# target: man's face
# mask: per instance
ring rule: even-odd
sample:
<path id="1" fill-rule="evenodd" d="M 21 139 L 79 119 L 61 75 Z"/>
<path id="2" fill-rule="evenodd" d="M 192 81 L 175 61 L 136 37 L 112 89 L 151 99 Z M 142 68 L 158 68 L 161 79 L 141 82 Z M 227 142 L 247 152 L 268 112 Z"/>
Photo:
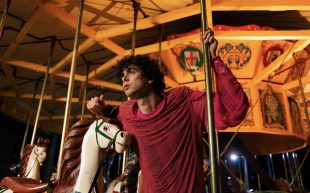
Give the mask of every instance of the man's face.
<path id="1" fill-rule="evenodd" d="M 134 99 L 138 99 L 144 97 L 148 94 L 149 94 L 152 89 L 151 84 L 152 81 L 147 80 L 147 79 L 142 76 L 141 71 L 138 67 L 133 65 L 128 68 L 123 70 L 123 72 L 121 76 L 121 79 L 123 83 L 123 89 L 127 97 L 133 98 Z"/>

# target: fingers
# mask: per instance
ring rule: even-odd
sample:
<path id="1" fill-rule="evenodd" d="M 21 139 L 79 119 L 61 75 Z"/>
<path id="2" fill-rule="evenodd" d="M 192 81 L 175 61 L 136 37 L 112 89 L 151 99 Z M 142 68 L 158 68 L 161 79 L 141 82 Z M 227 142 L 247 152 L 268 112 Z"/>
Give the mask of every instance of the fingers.
<path id="1" fill-rule="evenodd" d="M 214 38 L 214 33 L 209 27 L 206 32 L 203 34 L 202 35 L 202 36 L 204 43 L 208 43 L 211 44 L 217 40 Z"/>
<path id="2" fill-rule="evenodd" d="M 105 105 L 104 99 L 103 95 L 98 96 L 100 97 L 97 96 L 90 99 L 87 104 L 87 109 L 91 110 L 89 111 L 94 111 L 94 110 L 103 108 Z"/>
<path id="3" fill-rule="evenodd" d="M 97 104 L 98 106 L 99 97 L 97 96 L 92 98 L 91 98 L 87 104 L 87 107 L 89 110 L 93 109 Z"/>
<path id="4" fill-rule="evenodd" d="M 99 97 L 99 100 L 102 102 L 104 102 L 104 98 L 102 93 Z"/>

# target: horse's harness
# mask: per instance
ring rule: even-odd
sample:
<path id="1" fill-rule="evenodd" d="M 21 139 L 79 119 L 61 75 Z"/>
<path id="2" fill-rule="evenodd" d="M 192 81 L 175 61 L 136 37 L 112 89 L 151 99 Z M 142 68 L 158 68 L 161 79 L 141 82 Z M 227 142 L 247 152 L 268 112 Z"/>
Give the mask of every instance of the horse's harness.
<path id="1" fill-rule="evenodd" d="M 121 131 L 122 130 L 117 131 L 114 137 L 113 138 L 110 136 L 101 131 L 100 132 L 100 128 L 105 121 L 103 119 L 102 122 L 98 124 L 98 120 L 96 120 L 96 125 L 95 129 L 96 133 L 96 141 L 99 148 L 100 146 L 98 140 L 98 133 L 104 137 L 105 138 L 109 140 L 109 143 L 107 147 L 106 146 L 106 151 L 101 161 L 100 162 L 99 166 L 96 172 L 95 176 L 88 192 L 89 193 L 91 193 L 93 188 L 94 187 L 98 177 L 101 169 L 105 163 L 105 160 L 107 156 L 107 154 L 110 148 L 113 147 L 115 148 L 115 144 L 117 136 Z"/>
<path id="2" fill-rule="evenodd" d="M 27 177 L 30 173 L 34 167 L 37 161 L 39 164 L 38 158 L 39 156 L 36 152 L 34 148 L 33 153 L 35 154 L 35 158 L 31 167 L 28 172 L 29 173 L 27 173 L 23 176 Z"/>
<path id="3" fill-rule="evenodd" d="M 113 139 L 111 136 L 110 136 L 101 131 L 100 132 L 100 128 L 104 122 L 103 120 L 98 126 L 98 120 L 96 120 L 96 125 L 95 129 L 96 133 L 96 141 L 99 148 L 100 146 L 98 140 L 98 133 L 105 138 L 109 140 L 109 144 L 107 148 L 109 148 L 114 147 L 115 149 L 115 145 L 116 139 L 118 135 L 121 131 L 122 130 L 118 130 L 115 135 Z"/>

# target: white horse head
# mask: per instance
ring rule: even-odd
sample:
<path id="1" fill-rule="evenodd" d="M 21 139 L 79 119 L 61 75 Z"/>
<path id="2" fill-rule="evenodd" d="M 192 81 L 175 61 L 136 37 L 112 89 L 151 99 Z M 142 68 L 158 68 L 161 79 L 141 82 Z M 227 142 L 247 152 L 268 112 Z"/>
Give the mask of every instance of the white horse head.
<path id="1" fill-rule="evenodd" d="M 35 145 L 34 146 L 29 157 L 26 170 L 24 177 L 40 180 L 40 167 L 45 160 L 46 159 L 46 155 L 47 145 L 49 142 L 49 140 L 47 139 L 43 140 L 43 138 L 39 138 L 37 144 Z"/>
<path id="2" fill-rule="evenodd" d="M 87 193 L 89 190 L 99 165 L 99 152 L 100 148 L 113 148 L 116 152 L 121 153 L 126 150 L 130 142 L 130 137 L 128 133 L 124 131 L 119 130 L 117 126 L 110 123 L 105 122 L 102 120 L 98 120 L 91 124 L 91 125 L 84 137 L 82 147 L 81 159 L 80 170 L 79 174 L 74 190 L 76 192 Z"/>
<path id="3" fill-rule="evenodd" d="M 105 122 L 101 120 L 99 120 L 95 122 L 96 139 L 97 145 L 101 148 L 107 148 L 110 144 L 110 148 L 113 148 L 117 153 L 121 153 L 125 151 L 127 148 L 130 142 L 130 138 L 127 132 L 119 130 L 117 126 L 110 123 Z M 90 128 L 93 130 L 93 123 Z M 85 136 L 86 138 L 87 134 L 87 132 Z"/>

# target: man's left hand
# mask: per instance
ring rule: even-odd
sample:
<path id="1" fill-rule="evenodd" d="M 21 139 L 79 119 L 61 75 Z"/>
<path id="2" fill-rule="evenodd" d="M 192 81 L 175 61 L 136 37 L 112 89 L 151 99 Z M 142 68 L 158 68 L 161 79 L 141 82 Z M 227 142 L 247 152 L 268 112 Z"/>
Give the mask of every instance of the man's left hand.
<path id="1" fill-rule="evenodd" d="M 209 27 L 208 30 L 203 34 L 202 35 L 203 42 L 206 44 L 207 43 L 209 45 L 211 57 L 215 57 L 216 56 L 216 52 L 218 44 L 218 42 L 214 37 L 214 33 Z"/>

